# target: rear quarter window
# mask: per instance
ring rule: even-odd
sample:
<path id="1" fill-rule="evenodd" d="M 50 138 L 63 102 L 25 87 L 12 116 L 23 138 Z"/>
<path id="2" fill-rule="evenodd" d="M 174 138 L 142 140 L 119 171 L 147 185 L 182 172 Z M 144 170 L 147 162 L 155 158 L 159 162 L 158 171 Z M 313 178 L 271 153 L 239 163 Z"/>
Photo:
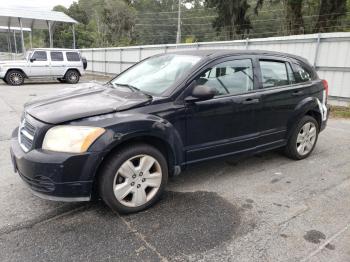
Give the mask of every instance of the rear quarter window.
<path id="1" fill-rule="evenodd" d="M 306 82 L 313 80 L 313 76 L 312 72 L 304 67 L 298 64 L 294 64 L 294 72 L 295 78 L 297 83 L 301 83 Z"/>
<path id="2" fill-rule="evenodd" d="M 66 52 L 66 55 L 67 61 L 80 61 L 80 57 L 79 53 L 75 52 Z"/>

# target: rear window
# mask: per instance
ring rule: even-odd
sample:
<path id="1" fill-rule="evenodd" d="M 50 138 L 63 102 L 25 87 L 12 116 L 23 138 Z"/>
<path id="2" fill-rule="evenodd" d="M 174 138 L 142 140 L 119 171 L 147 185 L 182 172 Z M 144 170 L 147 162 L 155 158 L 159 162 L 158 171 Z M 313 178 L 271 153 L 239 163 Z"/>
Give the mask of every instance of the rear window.
<path id="1" fill-rule="evenodd" d="M 66 52 L 67 61 L 80 61 L 80 58 L 79 53 L 75 52 Z"/>
<path id="2" fill-rule="evenodd" d="M 32 57 L 32 59 L 35 59 L 35 61 L 47 61 L 47 55 L 46 51 L 35 51 Z"/>
<path id="3" fill-rule="evenodd" d="M 61 52 L 52 52 L 50 53 L 51 59 L 51 61 L 63 61 L 63 53 Z"/>

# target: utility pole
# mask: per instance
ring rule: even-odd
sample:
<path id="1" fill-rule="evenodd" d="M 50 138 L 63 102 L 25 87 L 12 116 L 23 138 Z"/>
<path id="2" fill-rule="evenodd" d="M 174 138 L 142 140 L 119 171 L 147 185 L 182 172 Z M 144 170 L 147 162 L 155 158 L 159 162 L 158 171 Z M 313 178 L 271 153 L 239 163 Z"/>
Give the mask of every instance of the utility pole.
<path id="1" fill-rule="evenodd" d="M 176 42 L 177 44 L 181 43 L 181 0 L 178 0 L 178 20 L 177 33 Z"/>

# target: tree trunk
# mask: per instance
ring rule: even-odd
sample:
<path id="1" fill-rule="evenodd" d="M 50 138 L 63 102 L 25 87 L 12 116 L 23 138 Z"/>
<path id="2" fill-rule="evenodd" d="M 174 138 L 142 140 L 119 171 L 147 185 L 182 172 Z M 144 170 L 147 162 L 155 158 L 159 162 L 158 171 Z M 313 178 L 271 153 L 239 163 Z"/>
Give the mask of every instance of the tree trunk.
<path id="1" fill-rule="evenodd" d="M 335 31 L 335 26 L 339 25 L 340 21 L 339 20 L 340 17 L 346 15 L 346 0 L 321 0 L 321 1 L 318 18 L 316 25 L 315 24 L 314 32 L 322 32 Z"/>
<path id="2" fill-rule="evenodd" d="M 295 35 L 302 34 L 304 33 L 304 23 L 302 14 L 302 10 L 303 0 L 284 0 L 286 17 L 286 23 L 287 33 Z"/>

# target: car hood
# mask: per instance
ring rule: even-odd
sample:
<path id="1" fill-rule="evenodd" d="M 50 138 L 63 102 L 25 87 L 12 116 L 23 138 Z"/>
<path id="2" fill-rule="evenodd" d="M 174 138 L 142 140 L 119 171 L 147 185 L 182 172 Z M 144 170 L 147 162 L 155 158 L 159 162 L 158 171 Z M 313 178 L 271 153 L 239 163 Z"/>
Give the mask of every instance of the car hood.
<path id="1" fill-rule="evenodd" d="M 149 103 L 151 99 L 142 93 L 136 92 L 122 92 L 115 89 L 97 84 L 90 84 L 90 85 L 68 90 L 64 90 L 51 96 L 41 97 L 25 104 L 25 112 L 37 119 L 44 122 L 52 124 L 57 124 L 69 121 L 92 116 L 121 111 Z"/>
<path id="2" fill-rule="evenodd" d="M 27 61 L 23 59 L 24 60 L 4 60 L 0 61 L 0 66 L 9 65 L 24 65 L 28 62 Z"/>

